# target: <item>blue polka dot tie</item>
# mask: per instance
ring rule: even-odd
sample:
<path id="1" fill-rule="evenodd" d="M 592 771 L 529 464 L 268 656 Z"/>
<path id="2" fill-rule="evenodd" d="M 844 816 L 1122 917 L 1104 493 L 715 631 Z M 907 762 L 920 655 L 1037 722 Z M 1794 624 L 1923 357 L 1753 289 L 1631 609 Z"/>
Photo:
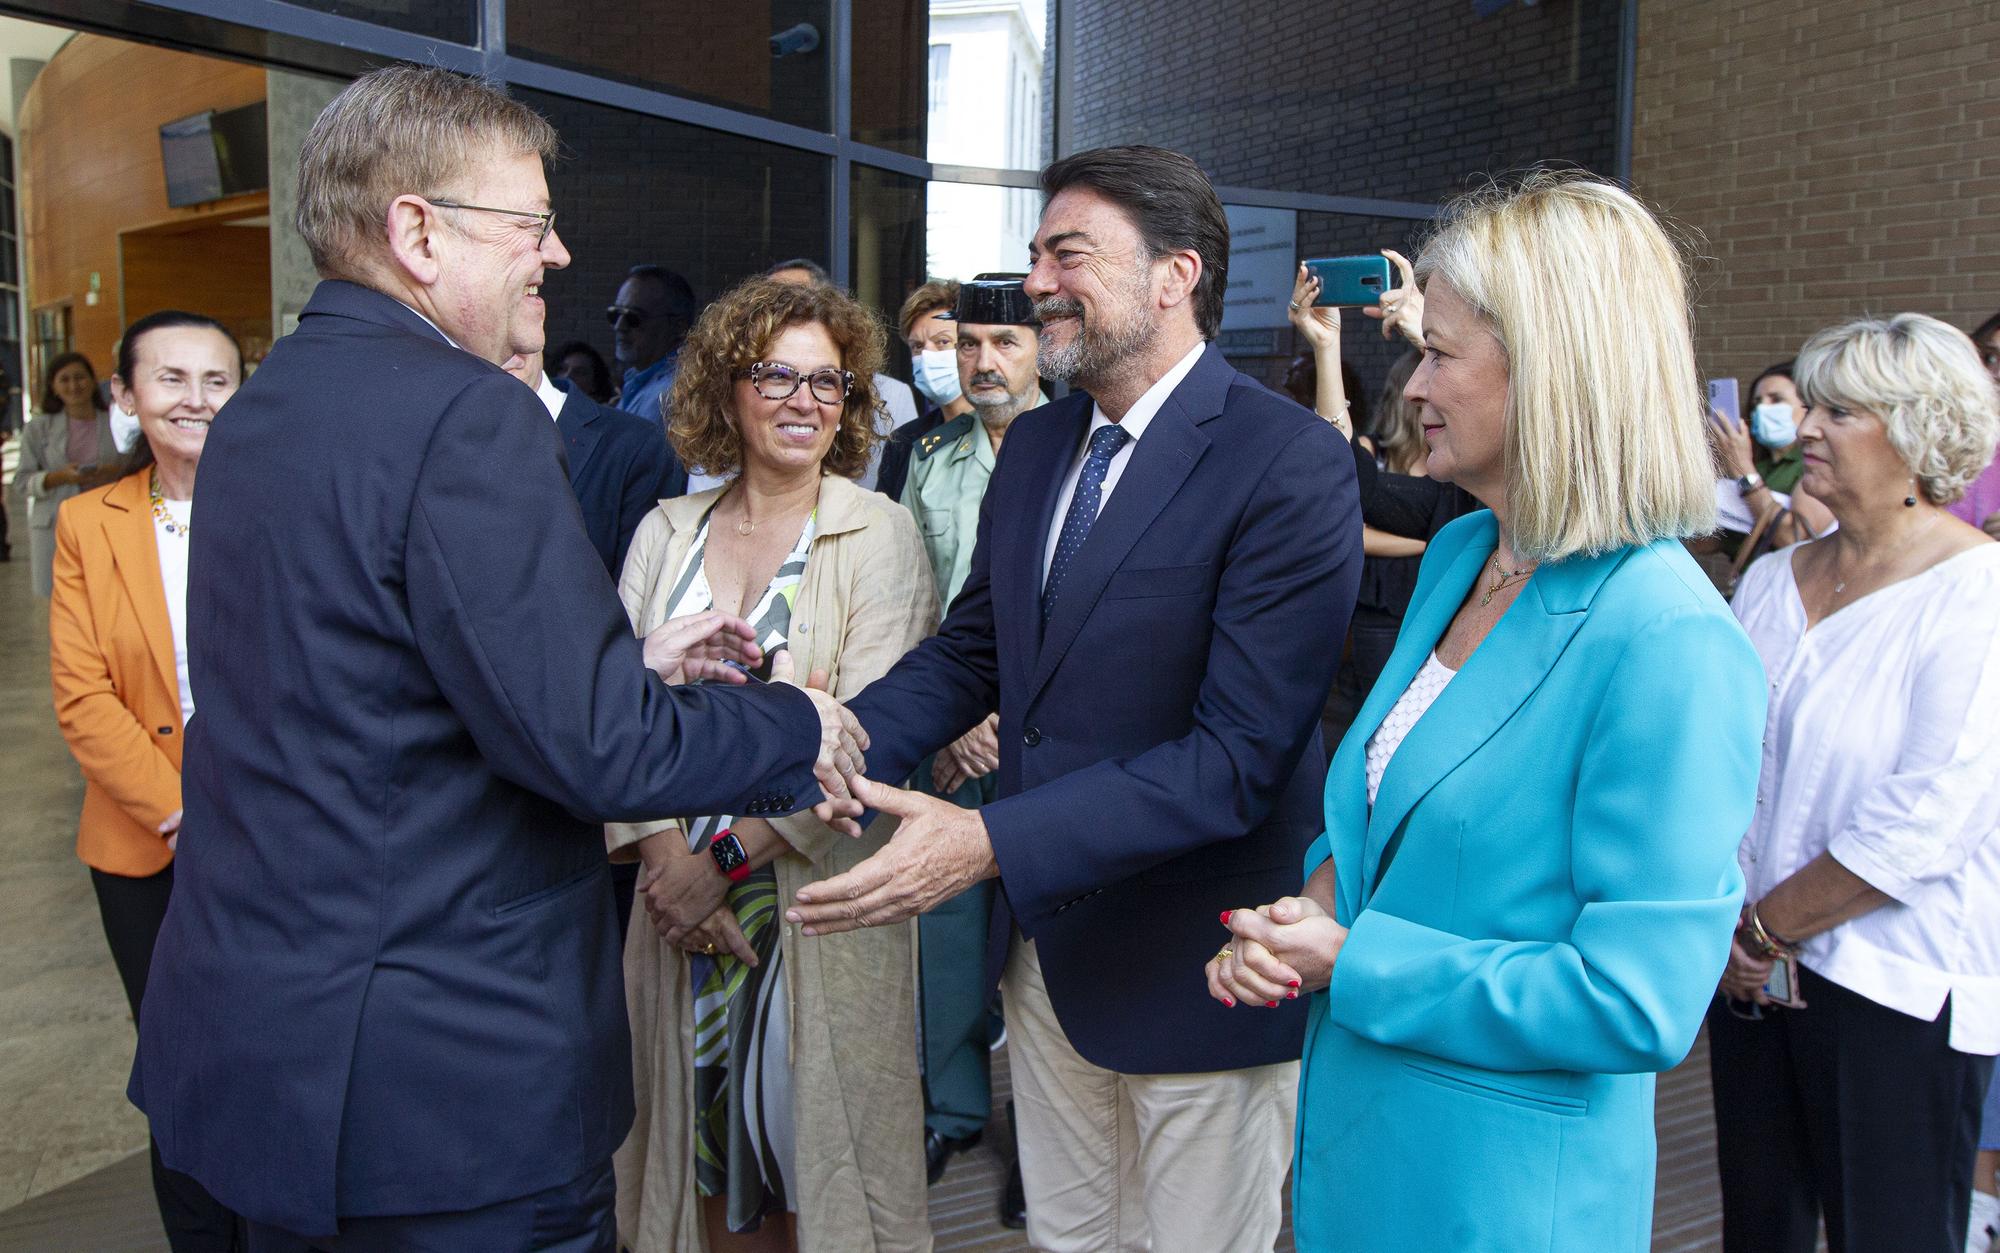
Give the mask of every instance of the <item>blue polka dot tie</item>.
<path id="1" fill-rule="evenodd" d="M 1091 436 L 1087 454 L 1062 526 L 1044 586 L 1042 609 L 1043 623 L 1047 623 L 1052 614 L 1058 592 L 1069 566 L 1082 545 L 1099 511 L 1104 481 L 1113 458 L 1130 437 L 1117 423 L 1098 428 Z"/>

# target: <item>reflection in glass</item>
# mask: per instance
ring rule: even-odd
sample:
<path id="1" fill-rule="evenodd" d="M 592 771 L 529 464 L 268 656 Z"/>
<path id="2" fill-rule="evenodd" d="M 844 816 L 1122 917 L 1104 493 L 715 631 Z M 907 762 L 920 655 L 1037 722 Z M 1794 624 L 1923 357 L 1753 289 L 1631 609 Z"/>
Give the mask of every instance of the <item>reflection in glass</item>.
<path id="1" fill-rule="evenodd" d="M 778 261 L 800 256 L 824 260 L 830 207 L 830 160 L 813 154 L 554 95 L 518 90 L 519 97 L 549 118 L 559 131 L 566 156 L 550 169 L 551 200 L 560 217 L 558 234 L 574 257 L 568 269 L 548 272 L 544 285 L 550 345 L 580 338 L 611 360 L 611 335 L 603 313 L 632 265 L 659 264 L 688 278 L 700 305 Z"/>
<path id="2" fill-rule="evenodd" d="M 831 130 L 830 3 L 826 0 L 772 0 L 768 3 L 670 4 L 629 0 L 507 0 L 507 49 L 513 55 L 677 94 L 817 130 Z M 918 74 L 883 66 L 884 79 L 914 82 Z M 863 3 L 854 15 L 857 34 L 863 25 Z M 862 91 L 856 86 L 857 118 Z"/>
<path id="3" fill-rule="evenodd" d="M 925 280 L 925 186 L 923 180 L 857 164 L 853 169 L 850 232 L 851 287 L 858 300 L 881 313 L 891 327 L 903 299 Z M 901 353 L 890 353 L 891 363 L 908 361 Z M 892 363 L 891 373 L 903 373 Z"/>
<path id="4" fill-rule="evenodd" d="M 927 14 L 925 0 L 852 0 L 850 127 L 853 139 L 915 157 L 925 155 L 925 70 Z M 936 57 L 933 42 L 930 55 Z"/>
<path id="5" fill-rule="evenodd" d="M 980 272 L 1024 272 L 1029 266 L 1028 249 L 1039 217 L 1040 193 L 1027 189 L 932 181 L 926 191 L 927 276 L 967 280 Z"/>

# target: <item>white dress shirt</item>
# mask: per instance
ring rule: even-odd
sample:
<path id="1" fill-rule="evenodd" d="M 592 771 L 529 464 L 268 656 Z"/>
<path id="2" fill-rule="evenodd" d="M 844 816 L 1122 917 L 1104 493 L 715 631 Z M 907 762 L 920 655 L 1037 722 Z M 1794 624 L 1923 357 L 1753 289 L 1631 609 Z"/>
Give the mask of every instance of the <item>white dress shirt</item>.
<path id="1" fill-rule="evenodd" d="M 1971 1054 L 2000 1054 L 2000 839 L 1992 838 L 2000 824 L 2000 544 L 1982 544 L 1912 577 L 1862 597 L 1807 629 L 1789 549 L 1761 558 L 1745 573 L 1732 607 L 1759 653 L 1769 679 L 1769 704 L 1757 809 L 1738 856 L 1753 903 L 1822 852 L 1891 898 L 1890 903 L 1803 942 L 1799 959 L 1818 974 L 1879 1004 L 1933 1022 L 1950 997 L 1950 1047 Z"/>
<path id="2" fill-rule="evenodd" d="M 1145 392 L 1118 423 L 1129 437 L 1111 459 L 1100 492 L 1098 516 L 1102 516 L 1137 444 L 1153 418 L 1174 390 L 1192 369 L 1209 343 L 1202 340 Z M 1087 455 L 1090 437 L 1099 429 L 1112 423 L 1101 407 L 1093 403 L 1092 419 L 1057 498 L 1046 541 L 1043 570 L 1045 582 L 1061 535 L 1062 527 Z"/>
<path id="3" fill-rule="evenodd" d="M 540 377 L 536 390 L 538 396 L 549 411 L 553 420 L 559 418 L 562 409 L 568 398 L 567 394 L 555 385 L 545 371 Z"/>
<path id="4" fill-rule="evenodd" d="M 188 581 L 189 528 L 191 524 L 192 500 L 163 500 L 164 507 L 179 529 L 178 533 L 171 531 L 155 516 L 154 523 L 162 580 L 169 617 L 183 725 L 191 719 L 194 709 L 188 662 L 186 608 Z"/>

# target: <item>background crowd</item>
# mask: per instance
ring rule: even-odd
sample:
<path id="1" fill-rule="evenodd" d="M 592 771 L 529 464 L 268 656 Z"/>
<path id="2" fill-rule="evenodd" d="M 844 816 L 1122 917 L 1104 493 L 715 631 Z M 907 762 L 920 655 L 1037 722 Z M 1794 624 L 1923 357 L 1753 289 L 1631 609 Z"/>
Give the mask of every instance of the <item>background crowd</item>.
<path id="1" fill-rule="evenodd" d="M 2000 1246 L 2000 1105 L 1990 1087 L 2000 1015 L 2000 313 L 1968 335 L 1918 311 L 1828 326 L 1747 384 L 1747 417 L 1709 409 L 1694 367 L 1688 263 L 1647 208 L 1607 182 L 1539 174 L 1459 202 L 1367 317 L 1410 350 L 1371 397 L 1340 356 L 1342 315 L 1300 268 L 1289 401 L 1232 369 L 1215 346 L 1229 231 L 1194 163 L 1152 148 L 1086 152 L 1050 167 L 1031 272 L 925 282 L 886 325 L 805 258 L 782 261 L 702 306 L 679 273 L 635 264 L 606 306 L 613 351 L 541 343 L 540 274 L 568 263 L 543 174 L 548 124 L 485 84 L 407 68 L 366 76 L 323 114 L 301 170 L 301 220 L 326 283 L 248 385 L 235 341 L 201 313 L 161 311 L 128 325 L 108 387 L 76 353 L 49 362 L 8 499 L 50 609 L 55 712 L 87 783 L 77 839 L 135 1020 L 153 986 L 133 1093 L 154 1123 L 153 1185 L 175 1249 L 395 1247 L 414 1227 L 511 1247 L 522 1201 L 574 1228 L 533 1245 L 634 1250 L 928 1249 L 925 1188 L 993 1122 L 987 1059 L 1005 1040 L 1017 1091 L 1001 1216 L 1045 1249 L 1272 1247 L 1287 1170 L 1300 1248 L 1643 1249 L 1652 1205 L 1652 1081 L 1709 1031 L 1727 1249 L 1963 1249 Z M 298 1032 L 288 1045 L 213 1028 L 223 988 Z M 366 352 L 426 381 L 358 398 L 342 374 Z M 424 420 L 355 438 L 355 404 Z M 413 117 L 359 167 L 364 120 Z M 218 538 L 193 539 L 197 468 L 220 450 L 201 501 Z M 492 1171 L 495 1134 L 536 1160 Z M 453 1145 L 462 1169 L 410 1180 Z M 174 884 L 186 811 L 192 883 Z M 341 407 L 300 397 L 341 378 Z M 501 834 L 451 849 L 469 822 Z"/>

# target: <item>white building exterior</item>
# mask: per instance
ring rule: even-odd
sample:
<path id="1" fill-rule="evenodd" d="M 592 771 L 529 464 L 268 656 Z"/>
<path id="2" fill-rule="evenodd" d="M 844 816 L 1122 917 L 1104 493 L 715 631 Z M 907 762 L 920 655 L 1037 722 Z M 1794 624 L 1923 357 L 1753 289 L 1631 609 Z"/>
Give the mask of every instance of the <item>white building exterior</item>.
<path id="1" fill-rule="evenodd" d="M 1041 81 L 1046 10 L 1044 0 L 932 0 L 930 5 L 928 159 L 937 163 L 1034 170 L 1041 166 Z M 931 182 L 927 195 L 927 263 L 929 277 L 967 279 L 980 272 L 1026 270 L 1028 246 L 1039 214 L 1039 192 L 1025 189 Z"/>

